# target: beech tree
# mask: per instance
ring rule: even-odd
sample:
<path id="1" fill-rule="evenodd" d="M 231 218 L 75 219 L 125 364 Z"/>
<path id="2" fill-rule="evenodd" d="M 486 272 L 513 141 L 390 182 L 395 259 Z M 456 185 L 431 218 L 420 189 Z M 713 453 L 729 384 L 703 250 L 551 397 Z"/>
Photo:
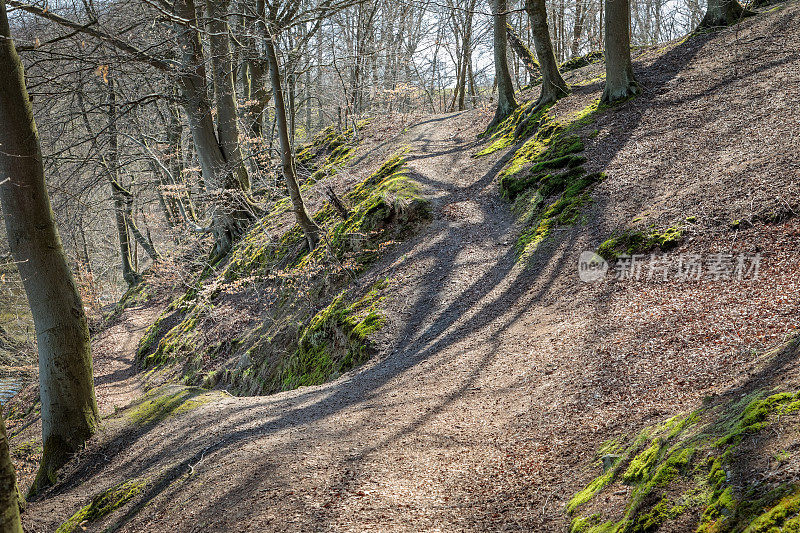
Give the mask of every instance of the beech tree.
<path id="1" fill-rule="evenodd" d="M 99 416 L 94 393 L 89 331 L 83 305 L 61 244 L 46 188 L 42 158 L 31 102 L 26 89 L 22 64 L 12 41 L 4 2 L 0 2 L 0 125 L 0 197 L 10 248 L 19 270 L 34 320 L 39 356 L 39 373 L 43 446 L 43 457 L 32 489 L 33 493 L 55 482 L 55 473 L 97 428 Z"/>
<path id="2" fill-rule="evenodd" d="M 498 100 L 495 115 L 489 129 L 493 128 L 512 113 L 517 106 L 514 94 L 513 85 L 509 70 L 507 58 L 507 23 L 506 19 L 507 5 L 506 0 L 490 0 L 492 4 L 493 16 L 493 39 L 494 53 L 495 75 L 498 93 Z"/>
<path id="3" fill-rule="evenodd" d="M 23 533 L 20 518 L 20 507 L 21 499 L 15 473 L 14 467 L 11 460 L 7 435 L 4 421 L 0 409 L 0 530 L 4 533 Z"/>
<path id="4" fill-rule="evenodd" d="M 535 107 L 537 108 L 554 102 L 569 92 L 568 86 L 559 71 L 548 27 L 545 0 L 525 0 L 525 9 L 530 19 L 531 23 L 534 44 L 541 74 L 541 89 L 540 96 Z"/>
<path id="5" fill-rule="evenodd" d="M 640 92 L 640 88 L 633 71 L 630 49 L 630 0 L 606 0 L 605 7 L 606 23 L 605 32 L 606 47 L 605 51 L 606 67 L 606 83 L 601 102 L 608 104 L 622 100 Z"/>
<path id="6" fill-rule="evenodd" d="M 754 15 L 755 13 L 745 8 L 736 0 L 709 0 L 705 16 L 698 27 L 703 28 L 708 28 L 729 26 L 748 16 Z"/>

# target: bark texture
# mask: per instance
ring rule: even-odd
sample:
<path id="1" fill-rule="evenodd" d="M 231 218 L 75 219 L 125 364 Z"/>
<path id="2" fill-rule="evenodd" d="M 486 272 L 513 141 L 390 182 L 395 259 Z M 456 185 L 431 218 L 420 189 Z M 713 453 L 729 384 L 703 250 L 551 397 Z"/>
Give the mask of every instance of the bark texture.
<path id="1" fill-rule="evenodd" d="M 289 126 L 280 77 L 280 73 L 275 43 L 272 35 L 267 35 L 265 46 L 271 81 L 280 148 L 283 175 L 292 203 L 296 219 L 305 236 L 309 249 L 314 250 L 320 238 L 320 229 L 308 214 L 297 179 L 294 154 L 289 134 Z"/>
<path id="2" fill-rule="evenodd" d="M 23 533 L 20 518 L 20 509 L 21 499 L 16 479 L 14 467 L 11 460 L 5 424 L 0 410 L 0 532 L 7 533 Z"/>
<path id="3" fill-rule="evenodd" d="M 605 0 L 605 35 L 606 47 L 605 51 L 606 65 L 606 84 L 602 98 L 603 103 L 610 104 L 640 93 L 640 88 L 633 71 L 630 49 L 630 0 Z"/>
<path id="4" fill-rule="evenodd" d="M 531 21 L 534 44 L 542 78 L 541 92 L 536 108 L 553 102 L 569 93 L 568 86 L 559 71 L 550 35 L 547 19 L 545 0 L 525 0 L 525 9 Z"/>
<path id="5" fill-rule="evenodd" d="M 493 18 L 493 37 L 495 72 L 495 77 L 498 93 L 498 102 L 494 118 L 489 128 L 494 127 L 511 114 L 517 106 L 507 60 L 507 23 L 506 19 L 507 5 L 507 0 L 492 0 Z"/>
<path id="6" fill-rule="evenodd" d="M 708 28 L 729 26 L 736 23 L 746 17 L 754 15 L 755 13 L 745 8 L 736 0 L 709 0 L 707 10 L 705 15 L 699 26 L 701 28 Z"/>
<path id="7" fill-rule="evenodd" d="M 67 264 L 46 189 L 40 146 L 31 104 L 25 86 L 23 68 L 12 41 L 4 5 L 0 6 L 0 125 L 0 197 L 10 246 L 24 285 L 34 320 L 39 354 L 39 370 L 43 443 L 43 456 L 37 476 L 31 489 L 33 493 L 55 482 L 55 473 L 97 428 L 99 416 L 94 394 L 89 332 L 84 309 L 71 270 Z"/>
<path id="8" fill-rule="evenodd" d="M 182 94 L 182 103 L 187 116 L 192 137 L 199 160 L 204 183 L 217 195 L 211 228 L 215 238 L 215 247 L 212 253 L 212 263 L 229 253 L 235 239 L 245 232 L 258 211 L 248 198 L 249 181 L 242 162 L 235 117 L 235 95 L 233 83 L 227 22 L 218 16 L 212 24 L 216 29 L 213 33 L 225 32 L 225 37 L 217 36 L 212 41 L 211 48 L 223 57 L 213 61 L 220 138 L 218 139 L 206 87 L 206 74 L 203 55 L 203 46 L 197 28 L 196 10 L 193 0 L 176 0 L 174 4 L 175 13 L 189 24 L 174 23 L 181 51 L 181 69 L 178 79 Z M 212 6 L 215 14 L 220 15 L 216 7 Z M 225 64 L 231 72 L 225 72 Z"/>

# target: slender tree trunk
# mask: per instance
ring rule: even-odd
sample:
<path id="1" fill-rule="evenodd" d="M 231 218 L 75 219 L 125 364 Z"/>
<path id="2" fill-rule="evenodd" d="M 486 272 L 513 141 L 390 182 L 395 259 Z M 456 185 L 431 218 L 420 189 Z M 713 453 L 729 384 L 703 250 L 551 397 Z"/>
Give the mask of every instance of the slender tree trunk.
<path id="1" fill-rule="evenodd" d="M 568 93 L 569 88 L 559 71 L 548 27 L 545 0 L 525 0 L 525 9 L 531 21 L 534 45 L 542 77 L 541 93 L 536 107 L 552 103 Z"/>
<path id="2" fill-rule="evenodd" d="M 630 49 L 630 5 L 629 0 L 606 0 L 605 4 L 606 78 L 606 85 L 602 98 L 602 102 L 608 104 L 622 100 L 639 93 L 640 89 L 633 72 Z"/>
<path id="3" fill-rule="evenodd" d="M 123 277 L 129 288 L 138 284 L 141 278 L 132 263 L 130 234 L 126 216 L 126 200 L 120 192 L 121 186 L 118 185 L 119 158 L 117 126 L 116 94 L 113 73 L 109 70 L 107 78 L 107 116 L 108 124 L 107 128 L 109 139 L 107 161 L 105 165 L 107 176 L 111 188 L 122 267 Z M 84 114 L 84 119 L 88 122 L 88 118 Z"/>
<path id="4" fill-rule="evenodd" d="M 4 420 L 0 409 L 0 530 L 4 533 L 23 533 L 20 517 L 21 498 L 18 487 L 14 467 L 11 460 L 7 435 Z"/>
<path id="5" fill-rule="evenodd" d="M 289 128 L 282 87 L 275 43 L 273 35 L 266 35 L 266 54 L 269 67 L 280 147 L 282 166 L 285 181 L 294 209 L 296 220 L 304 233 L 309 249 L 314 250 L 320 238 L 320 229 L 307 213 L 297 179 L 294 154 L 289 136 Z"/>
<path id="6" fill-rule="evenodd" d="M 25 84 L 22 64 L 12 41 L 4 3 L 0 3 L 0 125 L 0 202 L 4 214 L 9 244 L 24 284 L 34 321 L 38 345 L 43 449 L 43 456 L 37 476 L 31 489 L 34 493 L 55 482 L 55 473 L 69 458 L 97 429 L 99 416 L 94 394 L 89 332 L 83 305 L 71 271 L 66 260 L 46 189 L 41 151 L 32 108 Z"/>
<path id="7" fill-rule="evenodd" d="M 523 42 L 510 25 L 507 27 L 507 34 L 508 42 L 517 56 L 519 57 L 529 74 L 531 83 L 540 78 L 541 73 L 540 70 L 539 65 L 534 55 L 530 50 Z"/>
<path id="8" fill-rule="evenodd" d="M 462 112 L 465 108 L 465 99 L 467 88 L 467 83 L 468 67 L 471 63 L 472 28 L 473 18 L 473 13 L 476 1 L 474 0 L 468 4 L 467 12 L 465 13 L 466 21 L 464 32 L 462 47 L 462 63 L 459 82 L 459 87 L 458 110 Z"/>
<path id="9" fill-rule="evenodd" d="M 745 8 L 736 0 L 709 0 L 707 10 L 705 15 L 699 26 L 701 28 L 708 28 L 729 26 L 739 21 L 743 18 L 754 15 L 755 13 Z"/>
<path id="10" fill-rule="evenodd" d="M 510 115 L 517 106 L 507 60 L 507 25 L 506 18 L 507 4 L 506 0 L 491 0 L 493 12 L 493 37 L 495 72 L 495 79 L 498 91 L 498 102 L 494 118 L 489 129 L 497 125 Z"/>
<path id="11" fill-rule="evenodd" d="M 571 47 L 571 56 L 574 57 L 578 56 L 580 48 L 580 39 L 584 30 L 585 8 L 583 4 L 584 0 L 576 0 L 575 5 L 575 17 L 572 42 Z"/>

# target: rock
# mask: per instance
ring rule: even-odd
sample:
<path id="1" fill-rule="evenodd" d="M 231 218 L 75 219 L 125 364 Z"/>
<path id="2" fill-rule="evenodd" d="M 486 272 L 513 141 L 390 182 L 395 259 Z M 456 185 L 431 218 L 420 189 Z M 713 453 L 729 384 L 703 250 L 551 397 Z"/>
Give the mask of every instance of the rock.
<path id="1" fill-rule="evenodd" d="M 617 462 L 621 456 L 614 454 L 607 454 L 601 457 L 603 468 L 603 473 L 608 472 Z"/>

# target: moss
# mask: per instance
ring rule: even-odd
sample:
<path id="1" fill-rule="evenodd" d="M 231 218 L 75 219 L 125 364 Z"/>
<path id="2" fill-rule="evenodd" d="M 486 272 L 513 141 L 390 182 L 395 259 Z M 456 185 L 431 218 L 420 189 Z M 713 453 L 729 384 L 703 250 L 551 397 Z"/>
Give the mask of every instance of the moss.
<path id="1" fill-rule="evenodd" d="M 91 502 L 73 515 L 57 529 L 55 533 L 69 533 L 85 530 L 87 525 L 98 521 L 125 504 L 141 492 L 146 485 L 146 480 L 130 480 L 110 488 L 94 497 Z"/>
<path id="2" fill-rule="evenodd" d="M 568 513 L 573 513 L 576 509 L 590 500 L 613 480 L 615 472 L 612 470 L 592 480 L 587 486 L 572 497 L 568 503 L 566 508 Z"/>
<path id="3" fill-rule="evenodd" d="M 123 295 L 115 306 L 113 311 L 103 318 L 107 320 L 111 320 L 121 315 L 124 310 L 130 307 L 139 306 L 148 302 L 152 296 L 150 292 L 150 288 L 146 281 L 141 281 L 136 285 L 128 289 Z"/>
<path id="4" fill-rule="evenodd" d="M 577 69 L 598 62 L 603 61 L 604 58 L 602 49 L 601 51 L 595 51 L 579 56 L 570 59 L 560 64 L 559 69 L 562 73 Z"/>
<path id="5" fill-rule="evenodd" d="M 312 252 L 307 250 L 302 232 L 296 224 L 287 231 L 277 225 L 283 223 L 289 204 L 282 200 L 274 203 L 268 211 L 234 247 L 226 264 L 222 264 L 203 282 L 198 282 L 180 298 L 175 300 L 144 335 L 138 351 L 139 362 L 150 368 L 176 367 L 180 363 L 180 378 L 186 385 L 222 386 L 239 394 L 266 394 L 299 386 L 322 383 L 365 361 L 371 352 L 368 337 L 382 325 L 383 319 L 376 307 L 362 299 L 351 300 L 357 278 L 393 244 L 404 239 L 430 217 L 430 202 L 424 197 L 422 185 L 411 179 L 402 150 L 388 159 L 373 173 L 340 198 L 348 211 L 345 219 L 327 202 L 312 216 L 322 230 L 322 241 Z M 224 300 L 226 307 L 250 290 L 257 290 L 268 295 L 269 304 L 261 321 L 251 312 L 248 324 L 237 331 L 237 338 L 213 342 L 220 335 L 206 335 L 206 329 L 216 325 L 209 317 L 220 307 L 219 296 L 224 294 L 236 297 Z"/>
<path id="6" fill-rule="evenodd" d="M 691 511 L 695 521 L 691 528 L 699 533 L 800 531 L 800 487 L 793 484 L 748 484 L 741 479 L 732 480 L 730 473 L 741 459 L 739 445 L 744 435 L 760 432 L 783 415 L 800 409 L 800 392 L 765 395 L 757 390 L 735 401 L 717 406 L 709 404 L 690 414 L 672 418 L 661 424 L 645 430 L 626 447 L 618 443 L 602 446 L 600 451 L 620 452 L 621 458 L 617 467 L 596 479 L 576 494 L 567 506 L 567 511 L 572 517 L 572 531 L 590 532 L 609 531 L 624 533 L 656 531 L 665 524 Z M 610 520 L 603 511 L 582 517 L 578 512 L 581 506 L 593 500 L 617 479 L 633 486 L 621 519 Z M 682 528 L 691 527 L 680 521 Z"/>
<path id="7" fill-rule="evenodd" d="M 518 255 L 523 256 L 532 251 L 559 226 L 574 225 L 584 221 L 582 211 L 592 201 L 588 190 L 605 176 L 601 173 L 587 174 L 583 167 L 586 160 L 580 153 L 585 149 L 581 137 L 571 132 L 592 121 L 600 108 L 596 100 L 563 122 L 551 120 L 543 109 L 535 118 L 535 133 L 514 152 L 508 164 L 500 174 L 500 189 L 502 197 L 514 202 L 513 209 L 523 228 L 515 246 Z M 520 120 L 520 116 L 512 115 L 495 134 L 497 140 L 485 150 L 491 150 L 499 143 L 507 142 L 513 134 L 512 124 Z"/>
<path id="8" fill-rule="evenodd" d="M 771 415 L 784 415 L 800 409 L 800 392 L 796 393 L 783 392 L 775 394 L 765 398 L 757 397 L 753 399 L 748 403 L 737 422 L 729 432 L 717 441 L 717 446 L 722 447 L 739 443 L 745 435 L 755 433 L 759 431 L 768 424 L 768 420 Z"/>
<path id="9" fill-rule="evenodd" d="M 286 360 L 278 374 L 278 380 L 283 390 L 289 390 L 300 386 L 317 385 L 334 378 L 366 360 L 369 354 L 369 337 L 383 326 L 385 320 L 378 310 L 378 304 L 381 300 L 381 291 L 387 285 L 383 282 L 375 285 L 366 295 L 350 305 L 345 304 L 346 294 L 342 293 L 329 305 L 316 314 L 302 331 L 297 351 Z"/>
<path id="10" fill-rule="evenodd" d="M 657 247 L 663 251 L 667 251 L 674 248 L 681 242 L 683 235 L 683 229 L 679 227 L 670 227 L 663 230 L 650 230 L 646 232 L 637 230 L 626 230 L 619 234 L 611 237 L 602 243 L 597 250 L 598 255 L 608 260 L 615 259 L 622 255 L 630 255 L 647 252 Z"/>
<path id="11" fill-rule="evenodd" d="M 632 459 L 627 470 L 625 472 L 622 477 L 623 482 L 628 483 L 632 483 L 649 479 L 659 460 L 665 444 L 659 439 L 655 439 L 649 447 Z"/>
<path id="12" fill-rule="evenodd" d="M 516 108 L 514 112 L 492 130 L 484 133 L 484 135 L 490 135 L 491 142 L 484 148 L 475 154 L 476 157 L 487 155 L 512 146 L 516 141 L 527 138 L 544 124 L 551 123 L 546 114 L 553 104 L 544 106 L 531 115 L 536 103 L 534 99 Z M 519 131 L 520 123 L 525 120 L 526 127 Z"/>
<path id="13" fill-rule="evenodd" d="M 146 425 L 159 423 L 169 417 L 178 415 L 188 412 L 201 406 L 224 397 L 224 393 L 217 391 L 210 391 L 197 387 L 187 387 L 163 386 L 149 392 L 133 406 L 125 412 L 126 418 L 132 423 L 138 425 Z"/>
<path id="14" fill-rule="evenodd" d="M 11 450 L 12 455 L 16 456 L 29 458 L 41 455 L 43 451 L 41 442 L 33 439 L 23 441 L 15 444 Z"/>
<path id="15" fill-rule="evenodd" d="M 299 166 L 306 169 L 309 174 L 303 185 L 307 186 L 326 177 L 335 175 L 354 155 L 360 139 L 354 130 L 350 128 L 340 132 L 334 126 L 330 126 L 315 136 L 311 142 L 297 149 L 296 158 Z M 358 123 L 357 130 L 367 125 L 368 121 L 364 120 Z"/>
<path id="16" fill-rule="evenodd" d="M 790 532 L 795 532 L 800 531 L 800 492 L 796 492 L 781 499 L 770 509 L 753 520 L 744 531 L 744 533 L 771 533 L 783 531 Z"/>

